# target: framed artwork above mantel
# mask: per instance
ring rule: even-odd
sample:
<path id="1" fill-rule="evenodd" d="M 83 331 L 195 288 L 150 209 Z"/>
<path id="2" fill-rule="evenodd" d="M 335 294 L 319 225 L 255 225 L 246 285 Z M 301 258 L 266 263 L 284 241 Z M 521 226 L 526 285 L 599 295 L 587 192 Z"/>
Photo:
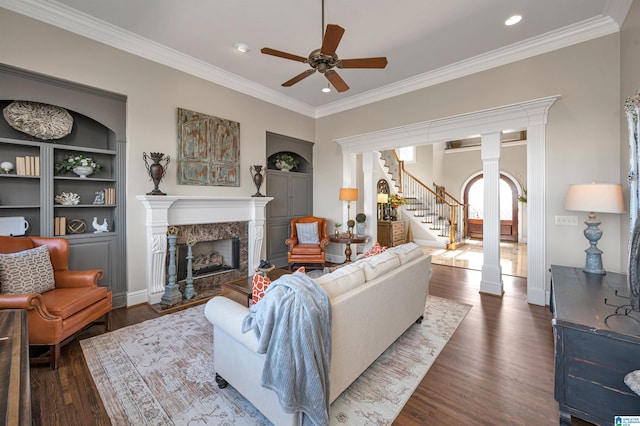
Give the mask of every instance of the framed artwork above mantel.
<path id="1" fill-rule="evenodd" d="M 240 123 L 184 109 L 178 107 L 178 162 L 177 183 L 184 185 L 225 186 L 240 187 Z"/>

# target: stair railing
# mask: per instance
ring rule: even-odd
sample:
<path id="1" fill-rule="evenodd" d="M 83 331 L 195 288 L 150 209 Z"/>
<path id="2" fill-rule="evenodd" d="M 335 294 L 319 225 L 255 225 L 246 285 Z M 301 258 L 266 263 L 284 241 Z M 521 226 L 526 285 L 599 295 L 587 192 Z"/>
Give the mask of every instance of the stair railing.
<path id="1" fill-rule="evenodd" d="M 407 210 L 412 210 L 417 217 L 423 217 L 423 222 L 427 223 L 431 223 L 431 229 L 436 230 L 440 230 L 440 236 L 448 238 L 447 249 L 456 249 L 457 247 L 464 238 L 465 232 L 465 225 L 464 220 L 465 206 L 449 194 L 440 195 L 435 191 L 430 188 L 402 167 L 403 195 L 409 204 Z"/>
<path id="2" fill-rule="evenodd" d="M 442 187 L 436 185 L 437 192 L 431 189 L 404 168 L 404 161 L 400 161 L 395 150 L 381 151 L 381 157 L 388 169 L 388 173 L 392 178 L 399 193 L 401 193 L 408 202 L 407 210 L 412 211 L 416 217 L 422 217 L 423 223 L 431 223 L 431 230 L 440 230 L 439 236 L 448 238 L 447 249 L 455 249 L 466 236 L 466 225 L 465 216 L 466 206 L 457 200 Z"/>

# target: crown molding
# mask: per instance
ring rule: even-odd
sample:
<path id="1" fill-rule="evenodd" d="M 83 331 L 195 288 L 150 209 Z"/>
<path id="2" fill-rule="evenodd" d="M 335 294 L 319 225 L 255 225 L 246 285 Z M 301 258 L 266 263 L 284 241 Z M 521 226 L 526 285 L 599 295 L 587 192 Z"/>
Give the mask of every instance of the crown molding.
<path id="1" fill-rule="evenodd" d="M 320 118 L 418 90 L 531 57 L 607 35 L 618 32 L 633 0 L 607 0 L 602 15 L 517 43 L 394 83 L 318 107 L 313 106 L 241 77 L 122 29 L 54 1 L 36 0 L 0 0 L 0 7 L 19 13 L 121 50 L 186 73 L 312 118 Z"/>
<path id="2" fill-rule="evenodd" d="M 315 117 L 315 107 L 243 78 L 202 61 L 100 20 L 54 1 L 32 0 L 0 0 L 0 7 L 19 13 L 132 54 L 209 81 L 239 92 L 282 107 L 313 118 Z"/>
<path id="3" fill-rule="evenodd" d="M 580 43 L 617 32 L 619 28 L 616 22 L 609 16 L 602 16 L 585 20 L 570 26 L 554 31 L 480 55 L 422 74 L 373 90 L 316 108 L 316 118 L 319 118 L 425 88 L 483 71 Z"/>
<path id="4" fill-rule="evenodd" d="M 619 29 L 621 29 L 632 4 L 634 0 L 606 0 L 602 15 L 606 16 L 610 16 L 618 25 Z"/>

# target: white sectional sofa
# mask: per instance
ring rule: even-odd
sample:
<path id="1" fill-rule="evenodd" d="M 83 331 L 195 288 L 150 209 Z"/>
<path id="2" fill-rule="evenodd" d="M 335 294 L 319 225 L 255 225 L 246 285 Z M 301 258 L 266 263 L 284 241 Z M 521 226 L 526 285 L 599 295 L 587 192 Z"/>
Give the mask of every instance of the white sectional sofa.
<path id="1" fill-rule="evenodd" d="M 387 348 L 416 321 L 420 322 L 424 313 L 431 271 L 431 256 L 423 253 L 422 249 L 413 243 L 407 243 L 390 249 L 383 253 L 359 260 L 316 279 L 329 295 L 332 309 L 332 352 L 330 372 L 330 402 L 334 401 Z M 256 353 L 257 339 L 253 332 L 241 333 L 243 319 L 250 313 L 248 308 L 225 297 L 218 296 L 210 300 L 205 307 L 205 316 L 213 324 L 214 342 L 214 367 L 217 375 L 232 386 L 276 425 L 300 425 L 300 416 L 286 413 L 281 409 L 275 392 L 261 386 L 262 369 L 265 355 Z"/>

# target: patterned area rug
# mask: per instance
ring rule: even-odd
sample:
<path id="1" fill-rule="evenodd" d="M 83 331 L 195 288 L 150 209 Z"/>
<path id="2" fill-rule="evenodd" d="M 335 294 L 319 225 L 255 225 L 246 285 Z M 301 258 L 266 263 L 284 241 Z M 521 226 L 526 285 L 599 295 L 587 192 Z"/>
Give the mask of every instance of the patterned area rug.
<path id="1" fill-rule="evenodd" d="M 232 387 L 220 390 L 214 380 L 213 351 L 211 325 L 204 317 L 204 304 L 85 340 L 80 342 L 87 363 L 112 423 L 119 425 L 270 425 L 269 421 Z M 331 424 L 387 425 L 391 424 L 468 312 L 472 307 L 430 295 L 425 308 L 425 319 L 422 324 L 414 324 L 363 373 L 331 406 Z"/>

